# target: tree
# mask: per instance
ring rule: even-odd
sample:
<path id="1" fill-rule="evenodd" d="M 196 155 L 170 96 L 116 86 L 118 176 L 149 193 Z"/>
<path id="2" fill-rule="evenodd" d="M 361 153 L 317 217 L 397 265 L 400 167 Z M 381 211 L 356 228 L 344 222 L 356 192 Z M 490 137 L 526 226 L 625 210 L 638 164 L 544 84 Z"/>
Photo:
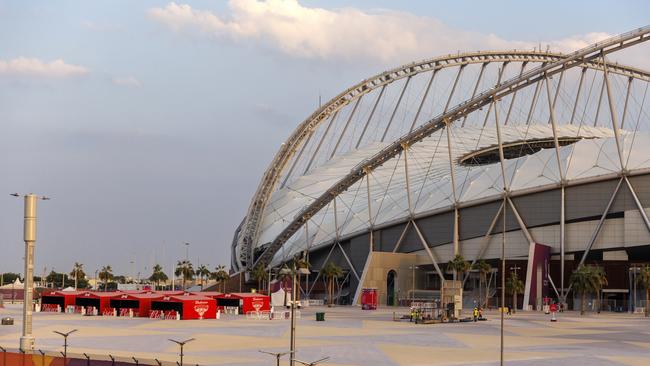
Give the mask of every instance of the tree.
<path id="1" fill-rule="evenodd" d="M 580 315 L 584 315 L 585 312 L 586 294 L 596 290 L 595 285 L 595 273 L 590 267 L 583 264 L 578 267 L 572 274 L 570 280 L 571 285 L 574 291 L 580 294 L 581 298 L 581 306 Z"/>
<path id="2" fill-rule="evenodd" d="M 168 280 L 168 276 L 164 273 L 161 265 L 157 264 L 155 264 L 153 268 L 153 270 L 152 274 L 149 278 L 149 280 L 159 287 L 160 286 L 160 282 L 164 282 Z"/>
<path id="3" fill-rule="evenodd" d="M 4 273 L 0 275 L 1 280 L 0 281 L 0 286 L 5 285 L 3 284 L 14 283 L 17 278 L 21 278 L 20 275 L 21 274 L 9 272 L 8 273 Z"/>
<path id="4" fill-rule="evenodd" d="M 590 267 L 590 269 L 592 272 L 592 284 L 593 290 L 597 298 L 596 302 L 597 306 L 597 313 L 600 313 L 601 308 L 600 295 L 601 291 L 608 283 L 606 276 L 606 272 L 605 272 L 603 267 L 595 265 Z"/>
<path id="5" fill-rule="evenodd" d="M 307 259 L 307 258 L 303 256 L 299 259 L 294 260 L 295 269 L 299 272 L 297 272 L 297 281 L 298 289 L 295 297 L 296 301 L 300 301 L 301 277 L 301 272 L 297 270 L 302 269 L 308 269 L 312 266 L 311 265 Z"/>
<path id="6" fill-rule="evenodd" d="M 512 307 L 513 313 L 516 312 L 518 294 L 524 294 L 524 285 L 523 281 L 519 279 L 518 275 L 513 271 L 510 276 L 506 282 L 506 292 L 512 296 Z"/>
<path id="7" fill-rule="evenodd" d="M 108 282 L 114 278 L 113 273 L 112 267 L 109 265 L 105 266 L 103 266 L 99 273 L 99 279 L 103 281 L 104 283 L 104 288 L 105 292 L 107 290 Z"/>
<path id="8" fill-rule="evenodd" d="M 216 281 L 220 286 L 221 284 L 221 292 L 225 292 L 225 282 L 231 278 L 226 270 L 224 265 L 217 265 L 219 266 L 215 267 L 215 271 L 210 274 L 210 278 Z"/>
<path id="9" fill-rule="evenodd" d="M 201 265 L 197 268 L 196 273 L 196 274 L 199 278 L 201 286 L 201 288 L 203 288 L 204 280 L 204 278 L 208 278 L 210 274 L 210 272 L 208 268 L 204 265 Z"/>
<path id="10" fill-rule="evenodd" d="M 186 281 L 191 281 L 194 277 L 194 270 L 192 265 L 189 260 L 181 260 L 183 261 L 178 261 L 175 273 L 176 276 L 180 276 L 182 279 L 182 286 L 185 291 L 186 289 Z"/>
<path id="11" fill-rule="evenodd" d="M 491 272 L 492 268 L 490 264 L 484 260 L 481 259 L 474 264 L 473 268 L 479 272 L 479 299 L 480 299 L 479 303 L 484 300 L 484 306 L 487 307 L 488 303 L 487 275 Z M 481 289 L 483 284 L 485 284 L 485 297 L 483 297 L 481 293 Z"/>
<path id="12" fill-rule="evenodd" d="M 85 279 L 86 275 L 83 269 L 83 264 L 76 262 L 75 262 L 73 266 L 73 268 L 69 275 L 69 277 L 73 278 L 75 283 L 75 290 L 79 287 L 86 287 L 84 286 L 78 286 L 78 283 L 80 279 Z"/>
<path id="13" fill-rule="evenodd" d="M 448 270 L 453 271 L 454 275 L 454 281 L 457 280 L 459 274 L 463 275 L 471 269 L 471 264 L 462 257 L 464 256 L 457 254 L 447 265 Z"/>
<path id="14" fill-rule="evenodd" d="M 58 283 L 62 283 L 60 287 L 63 287 L 63 280 L 62 282 L 63 277 L 61 273 L 58 273 L 52 270 L 47 276 L 46 279 L 47 282 L 52 284 L 53 287 L 59 287 Z"/>
<path id="15" fill-rule="evenodd" d="M 646 265 L 640 268 L 640 272 L 637 278 L 637 283 L 645 289 L 646 293 L 645 316 L 645 317 L 649 317 L 650 301 L 650 265 Z"/>
<path id="16" fill-rule="evenodd" d="M 339 278 L 343 276 L 343 272 L 341 268 L 329 261 L 326 265 L 321 268 L 321 272 L 323 277 L 328 281 L 327 290 L 328 288 L 328 306 L 331 307 L 333 302 L 334 281 Z"/>
<path id="17" fill-rule="evenodd" d="M 262 284 L 266 281 L 268 277 L 268 273 L 264 265 L 260 264 L 258 264 L 258 265 L 254 267 L 252 272 L 251 274 L 253 279 L 257 281 L 258 283 L 258 291 L 261 291 L 262 287 Z"/>

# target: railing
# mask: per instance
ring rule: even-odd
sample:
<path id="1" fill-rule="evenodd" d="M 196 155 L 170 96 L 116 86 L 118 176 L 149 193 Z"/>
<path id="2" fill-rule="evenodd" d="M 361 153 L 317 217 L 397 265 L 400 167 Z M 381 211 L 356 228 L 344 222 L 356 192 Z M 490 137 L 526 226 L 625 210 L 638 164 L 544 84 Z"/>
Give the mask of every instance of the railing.
<path id="1" fill-rule="evenodd" d="M 0 366 L 124 366 L 141 365 L 164 366 L 176 366 L 177 362 L 165 361 L 161 361 L 157 359 L 150 359 L 120 356 L 114 356 L 110 354 L 103 355 L 93 354 L 78 354 L 68 353 L 64 356 L 63 352 L 59 352 L 36 350 L 30 353 L 15 349 L 11 349 L 0 347 Z"/>

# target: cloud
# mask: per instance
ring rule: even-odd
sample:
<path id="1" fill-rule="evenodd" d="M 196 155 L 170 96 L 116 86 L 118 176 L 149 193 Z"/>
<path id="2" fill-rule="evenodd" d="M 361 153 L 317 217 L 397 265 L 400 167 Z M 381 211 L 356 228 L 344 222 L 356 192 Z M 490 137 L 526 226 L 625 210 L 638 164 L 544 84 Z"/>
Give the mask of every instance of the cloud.
<path id="1" fill-rule="evenodd" d="M 148 11 L 148 16 L 177 32 L 206 35 L 219 39 L 228 39 L 234 42 L 255 42 L 295 57 L 310 58 L 355 60 L 361 58 L 392 62 L 410 60 L 463 51 L 494 49 L 532 49 L 538 43 L 506 40 L 492 34 L 485 34 L 455 29 L 436 19 L 392 10 L 363 10 L 349 7 L 337 9 L 327 9 L 303 6 L 296 0 L 230 0 L 228 14 L 221 15 L 210 11 L 195 9 L 186 4 L 170 3 L 163 8 L 153 8 Z M 591 33 L 543 43 L 550 44 L 552 50 L 568 52 L 607 37 L 606 33 Z"/>
<path id="2" fill-rule="evenodd" d="M 68 64 L 61 59 L 54 60 L 48 63 L 36 58 L 19 57 L 11 60 L 0 60 L 0 75 L 23 76 L 54 78 L 62 78 L 86 75 L 90 71 L 83 66 Z"/>
<path id="3" fill-rule="evenodd" d="M 112 78 L 112 83 L 116 85 L 132 87 L 139 87 L 141 86 L 141 82 L 139 80 L 132 76 L 127 76 L 125 77 L 116 77 Z"/>

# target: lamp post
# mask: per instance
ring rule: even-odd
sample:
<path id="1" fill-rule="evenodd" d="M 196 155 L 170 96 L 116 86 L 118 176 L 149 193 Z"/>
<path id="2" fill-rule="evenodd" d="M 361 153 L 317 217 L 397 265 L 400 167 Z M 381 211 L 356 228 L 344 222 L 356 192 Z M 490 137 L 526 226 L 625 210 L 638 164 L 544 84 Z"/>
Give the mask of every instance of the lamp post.
<path id="1" fill-rule="evenodd" d="M 258 352 L 271 355 L 275 357 L 276 359 L 276 366 L 280 366 L 280 361 L 281 357 L 285 355 L 291 353 L 289 352 L 283 352 L 277 353 L 264 351 L 262 350 L 258 350 Z"/>
<path id="2" fill-rule="evenodd" d="M 329 359 L 330 358 L 329 356 L 315 361 L 309 362 L 298 360 L 294 360 L 297 362 L 302 364 L 306 366 L 314 366 Z"/>
<path id="3" fill-rule="evenodd" d="M 20 340 L 20 349 L 23 351 L 34 351 L 34 339 L 32 333 L 33 278 L 34 260 L 34 249 L 36 237 L 37 200 L 49 200 L 49 198 L 42 196 L 31 194 L 24 195 L 24 230 L 25 252 L 24 289 L 23 314 L 23 331 Z M 18 193 L 13 193 L 12 196 L 16 197 L 20 197 Z"/>
<path id="4" fill-rule="evenodd" d="M 183 366 L 184 349 L 184 345 L 190 342 L 195 340 L 195 338 L 192 338 L 182 341 L 171 339 L 168 340 L 171 341 L 179 345 L 180 347 L 180 362 L 179 366 Z"/>
<path id="5" fill-rule="evenodd" d="M 415 281 L 415 269 L 419 269 L 419 267 L 414 265 L 412 265 L 408 268 L 412 270 L 412 281 L 411 300 L 411 305 L 413 304 L 414 300 Z"/>
<path id="6" fill-rule="evenodd" d="M 290 343 L 290 366 L 295 366 L 295 333 L 296 323 L 295 319 L 296 287 L 296 276 L 298 273 L 302 274 L 309 275 L 310 273 L 309 269 L 305 268 L 296 268 L 296 262 L 295 259 L 292 263 L 292 267 L 290 268 L 286 266 L 279 272 L 282 274 L 291 274 L 292 278 L 291 310 L 291 320 Z"/>
<path id="7" fill-rule="evenodd" d="M 60 335 L 64 337 L 64 351 L 63 353 L 64 359 L 67 358 L 67 339 L 69 335 L 77 331 L 77 329 L 74 329 L 66 333 L 61 332 L 57 331 L 52 331 L 55 333 Z"/>

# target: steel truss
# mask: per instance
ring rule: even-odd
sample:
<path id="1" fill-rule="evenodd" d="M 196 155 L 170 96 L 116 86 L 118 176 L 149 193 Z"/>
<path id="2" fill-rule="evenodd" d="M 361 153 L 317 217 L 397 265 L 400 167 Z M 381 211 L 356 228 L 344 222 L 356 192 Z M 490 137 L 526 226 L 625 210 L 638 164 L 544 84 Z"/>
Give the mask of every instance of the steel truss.
<path id="1" fill-rule="evenodd" d="M 547 81 L 549 77 L 575 67 L 581 67 L 602 71 L 608 84 L 607 73 L 614 73 L 650 82 L 650 74 L 642 70 L 604 62 L 605 55 L 648 40 L 650 28 L 644 27 L 604 41 L 567 55 L 537 52 L 487 52 L 453 55 L 411 64 L 386 72 L 364 81 L 345 91 L 318 110 L 300 125 L 283 145 L 266 172 L 250 206 L 236 245 L 238 251 L 239 269 L 251 268 L 258 263 L 267 263 L 290 237 L 302 227 L 307 220 L 343 191 L 370 173 L 374 169 L 401 153 L 409 146 L 460 119 L 464 120 L 468 114 L 537 82 L 536 95 L 543 81 Z M 262 212 L 284 168 L 306 139 L 310 138 L 316 127 L 333 116 L 343 107 L 353 102 L 357 103 L 362 96 L 376 89 L 403 78 L 407 78 L 407 84 L 414 75 L 424 72 L 459 66 L 459 72 L 454 84 L 454 88 L 464 66 L 472 63 L 509 62 L 522 62 L 522 69 L 519 75 L 484 92 L 476 94 L 482 74 L 478 78 L 471 99 L 457 105 L 398 139 L 374 156 L 363 161 L 297 215 L 293 221 L 281 232 L 258 258 L 252 258 Z M 542 62 L 542 66 L 524 72 L 524 65 L 529 62 Z M 554 132 L 555 145 L 557 150 L 557 137 Z M 554 125 L 554 118 L 551 114 L 550 123 Z M 611 92 L 607 89 L 608 97 Z M 557 97 L 557 91 L 553 103 Z"/>

